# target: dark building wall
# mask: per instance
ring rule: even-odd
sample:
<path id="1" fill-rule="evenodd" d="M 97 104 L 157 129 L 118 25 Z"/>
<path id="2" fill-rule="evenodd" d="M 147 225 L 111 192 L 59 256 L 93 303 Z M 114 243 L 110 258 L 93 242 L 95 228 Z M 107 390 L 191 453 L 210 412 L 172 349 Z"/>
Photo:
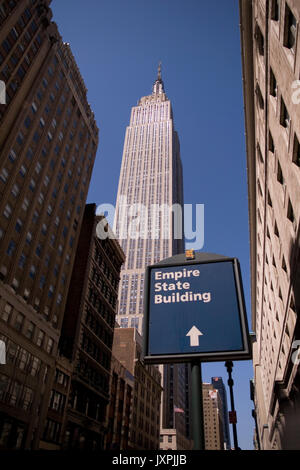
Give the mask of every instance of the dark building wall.
<path id="1" fill-rule="evenodd" d="M 60 349 L 63 355 L 69 358 L 70 360 L 74 360 L 74 356 L 75 346 L 78 340 L 79 329 L 83 305 L 82 301 L 85 290 L 88 275 L 89 259 L 91 255 L 91 246 L 94 233 L 95 219 L 95 205 L 91 204 L 86 206 L 84 217 L 80 232 L 79 240 L 70 283 L 70 288 L 65 311 L 62 328 L 62 334 L 60 342 Z"/>
<path id="2" fill-rule="evenodd" d="M 161 394 L 162 390 L 161 383 L 161 375 L 157 367 L 150 365 L 145 365 L 142 360 L 141 349 L 141 337 L 136 328 L 116 328 L 115 332 L 113 350 L 113 357 L 122 364 L 133 378 L 134 382 L 132 397 L 132 412 L 128 424 L 128 448 L 133 449 L 145 450 L 150 449 L 159 449 L 160 416 Z"/>
<path id="3" fill-rule="evenodd" d="M 69 402 L 64 429 L 63 446 L 67 449 L 81 448 L 87 450 L 104 448 L 107 429 L 106 422 L 106 410 L 109 400 L 109 386 L 111 362 L 111 356 L 117 300 L 117 291 L 121 266 L 124 260 L 124 255 L 117 241 L 112 239 L 100 240 L 96 234 L 96 226 L 103 217 L 95 216 L 96 204 L 88 204 L 85 209 L 83 221 L 73 269 L 60 341 L 60 354 L 71 360 L 73 365 Z"/>

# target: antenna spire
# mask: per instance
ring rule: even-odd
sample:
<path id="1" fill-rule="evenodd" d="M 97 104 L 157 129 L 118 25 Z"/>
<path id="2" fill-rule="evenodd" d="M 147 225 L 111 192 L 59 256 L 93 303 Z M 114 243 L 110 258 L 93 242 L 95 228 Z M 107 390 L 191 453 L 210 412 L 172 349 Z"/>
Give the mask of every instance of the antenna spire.
<path id="1" fill-rule="evenodd" d="M 163 81 L 161 75 L 161 61 L 159 61 L 157 73 L 157 77 L 155 81 L 153 86 L 153 90 L 152 94 L 154 94 L 155 95 L 164 93 L 164 86 Z"/>
<path id="2" fill-rule="evenodd" d="M 157 80 L 159 80 L 160 82 L 161 78 L 161 61 L 159 61 L 158 67 L 158 71 Z"/>

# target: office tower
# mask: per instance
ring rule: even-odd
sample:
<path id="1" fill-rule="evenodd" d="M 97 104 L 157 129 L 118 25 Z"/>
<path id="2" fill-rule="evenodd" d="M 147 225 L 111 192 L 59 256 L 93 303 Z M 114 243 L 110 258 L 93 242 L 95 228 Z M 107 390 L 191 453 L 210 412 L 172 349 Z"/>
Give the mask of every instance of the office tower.
<path id="1" fill-rule="evenodd" d="M 202 387 L 203 397 L 203 406 L 204 424 L 205 446 L 205 450 L 224 450 L 224 438 L 223 431 L 224 427 L 223 422 L 223 405 L 222 400 L 219 393 L 212 384 L 203 383 Z"/>
<path id="2" fill-rule="evenodd" d="M 226 444 L 226 448 L 229 450 L 231 447 L 230 437 L 229 424 L 229 420 L 227 400 L 227 395 L 225 385 L 224 385 L 222 377 L 213 377 L 212 376 L 211 381 L 213 388 L 217 390 L 219 394 L 221 402 L 222 402 L 222 415 L 223 431 L 224 443 Z"/>
<path id="3" fill-rule="evenodd" d="M 117 301 L 117 292 L 121 266 L 124 261 L 124 255 L 116 239 L 108 238 L 102 241 L 96 234 L 96 225 L 102 220 L 104 216 L 96 216 L 96 204 L 88 204 L 85 209 L 68 294 L 59 345 L 59 354 L 69 360 L 73 365 L 70 394 L 68 398 L 68 408 L 64 425 L 64 448 L 104 449 L 106 410 L 109 400 L 109 386 L 112 348 Z M 57 403 L 61 397 L 57 391 L 52 393 L 49 410 L 52 414 L 51 419 L 49 412 L 44 432 L 43 439 L 48 442 L 55 442 L 48 430 L 53 428 L 53 410 L 57 410 Z M 57 431 L 56 437 L 56 443 L 60 443 L 62 439 Z"/>
<path id="4" fill-rule="evenodd" d="M 262 449 L 300 449 L 300 435 L 298 431 L 300 419 L 300 375 L 297 355 L 300 337 L 299 322 L 300 294 L 299 231 L 300 205 L 300 108 L 299 104 L 300 42 L 299 28 L 300 22 L 300 3 L 295 0 L 250 1 L 240 0 L 240 7 L 243 75 L 244 90 L 250 233 L 251 267 L 252 328 L 257 336 L 253 346 L 254 378 L 254 395 L 259 439 Z"/>
<path id="5" fill-rule="evenodd" d="M 47 412 L 50 391 L 55 372 L 55 360 L 66 300 L 87 193 L 98 142 L 98 130 L 86 96 L 86 88 L 68 44 L 63 43 L 55 24 L 51 22 L 50 1 L 5 1 L 0 4 L 0 79 L 6 83 L 7 104 L 0 105 L 0 284 L 0 339 L 5 341 L 7 349 L 7 364 L 1 366 L 0 417 L 0 445 L 5 448 L 38 448 L 40 438 Z"/>
<path id="6" fill-rule="evenodd" d="M 152 94 L 141 98 L 136 106 L 132 107 L 130 123 L 126 130 L 122 162 L 116 205 L 116 215 L 114 225 L 114 230 L 126 255 L 126 260 L 122 269 L 120 288 L 120 299 L 117 320 L 121 327 L 136 327 L 142 334 L 143 300 L 144 273 L 146 266 L 183 251 L 183 239 L 175 239 L 173 222 L 169 211 L 160 211 L 157 218 L 152 216 L 153 205 L 165 205 L 169 207 L 177 203 L 182 205 L 183 201 L 182 191 L 183 187 L 179 140 L 177 133 L 174 129 L 172 109 L 170 100 L 166 96 L 159 66 L 157 78 L 153 86 Z M 136 239 L 136 231 L 130 230 L 131 224 L 130 216 L 123 220 L 124 200 L 129 205 L 144 205 L 147 214 L 142 216 Z M 164 231 L 165 227 L 169 228 L 168 232 Z"/>
<path id="7" fill-rule="evenodd" d="M 132 412 L 128 424 L 123 427 L 126 437 L 128 434 L 128 449 L 145 450 L 159 450 L 160 424 L 161 386 L 161 376 L 159 370 L 154 365 L 145 365 L 142 360 L 142 339 L 136 328 L 115 328 L 113 351 L 113 355 L 128 371 L 127 375 L 133 379 L 134 385 L 132 399 Z M 126 422 L 126 410 L 118 408 L 121 412 L 119 426 L 122 427 L 122 420 Z M 116 433 L 113 443 L 123 445 Z M 123 389 L 125 384 L 121 382 L 121 392 L 123 395 Z M 122 435 L 124 438 L 124 431 Z"/>
<path id="8" fill-rule="evenodd" d="M 145 267 L 183 251 L 183 235 L 178 237 L 183 221 L 173 216 L 170 208 L 176 204 L 182 207 L 183 201 L 183 186 L 179 139 L 174 127 L 171 102 L 166 95 L 160 69 L 159 65 L 157 78 L 154 83 L 151 95 L 142 97 L 132 109 L 129 125 L 126 131 L 116 205 L 116 214 L 114 224 L 114 230 L 126 255 L 126 260 L 122 269 L 119 291 L 119 306 L 117 320 L 121 327 L 135 327 L 142 334 L 144 280 Z M 164 393 L 163 397 L 162 428 L 173 428 L 175 423 L 173 410 L 176 406 L 187 410 L 185 390 L 185 366 L 178 366 L 160 368 L 163 378 Z M 185 415 L 177 415 L 176 426 L 183 438 L 186 434 Z M 138 226 L 134 227 L 133 219 L 137 219 L 135 215 L 139 215 L 140 222 Z"/>

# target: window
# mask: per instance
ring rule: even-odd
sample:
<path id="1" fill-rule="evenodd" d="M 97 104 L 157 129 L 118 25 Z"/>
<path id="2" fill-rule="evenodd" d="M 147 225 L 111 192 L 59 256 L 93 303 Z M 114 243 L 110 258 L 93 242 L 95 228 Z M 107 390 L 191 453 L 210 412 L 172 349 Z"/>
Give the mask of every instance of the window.
<path id="1" fill-rule="evenodd" d="M 265 163 L 264 162 L 263 156 L 261 151 L 260 146 L 261 145 L 257 144 L 257 151 L 259 160 L 261 163 Z"/>
<path id="2" fill-rule="evenodd" d="M 283 127 L 288 128 L 290 123 L 290 117 L 285 104 L 283 98 L 281 98 L 281 106 L 280 119 L 280 123 Z"/>
<path id="3" fill-rule="evenodd" d="M 35 188 L 36 185 L 34 180 L 32 178 L 29 185 L 29 189 L 33 192 L 34 192 Z"/>
<path id="4" fill-rule="evenodd" d="M 291 203 L 290 198 L 288 204 L 287 216 L 289 220 L 293 223 L 295 220 L 293 208 Z"/>
<path id="5" fill-rule="evenodd" d="M 273 153 L 274 153 L 275 148 L 274 147 L 274 143 L 273 138 L 271 132 L 269 132 L 269 151 Z"/>
<path id="6" fill-rule="evenodd" d="M 40 283 L 39 286 L 42 290 L 45 284 L 45 277 L 43 274 L 40 279 Z"/>
<path id="7" fill-rule="evenodd" d="M 277 96 L 277 82 L 274 74 L 271 68 L 270 69 L 270 95 L 276 98 Z"/>
<path id="8" fill-rule="evenodd" d="M 256 83 L 255 93 L 256 93 L 257 98 L 260 109 L 264 109 L 264 102 L 262 94 L 258 83 Z"/>
<path id="9" fill-rule="evenodd" d="M 8 171 L 4 168 L 3 168 L 0 174 L 0 179 L 5 183 L 7 181 L 8 175 Z"/>
<path id="10" fill-rule="evenodd" d="M 12 151 L 11 149 L 9 156 L 9 159 L 12 163 L 16 160 L 17 156 L 16 158 L 16 154 L 13 149 Z"/>
<path id="11" fill-rule="evenodd" d="M 128 318 L 122 318 L 121 321 L 121 328 L 128 328 Z"/>
<path id="12" fill-rule="evenodd" d="M 24 267 L 26 260 L 26 256 L 22 253 L 19 260 L 18 266 L 22 268 Z"/>
<path id="13" fill-rule="evenodd" d="M 37 340 L 36 344 L 40 347 L 42 347 L 44 342 L 45 333 L 41 330 L 39 330 L 37 338 Z"/>
<path id="14" fill-rule="evenodd" d="M 19 188 L 17 184 L 14 184 L 11 193 L 12 191 L 12 194 L 16 197 L 18 196 L 19 192 Z"/>
<path id="15" fill-rule="evenodd" d="M 26 333 L 25 331 L 25 336 L 30 339 L 32 339 L 34 334 L 35 328 L 35 326 L 33 322 L 29 322 L 27 326 Z"/>
<path id="16" fill-rule="evenodd" d="M 282 269 L 286 272 L 287 272 L 287 268 L 284 256 L 283 255 L 282 262 Z"/>
<path id="17" fill-rule="evenodd" d="M 295 45 L 296 41 L 296 32 L 297 24 L 296 19 L 293 14 L 288 5 L 286 4 L 285 16 L 284 35 L 284 46 L 288 48 L 292 51 L 294 52 Z"/>
<path id="18" fill-rule="evenodd" d="M 271 207 L 273 207 L 272 201 L 269 191 L 268 192 L 268 198 L 267 202 L 268 200 L 268 205 Z"/>
<path id="19" fill-rule="evenodd" d="M 271 19 L 274 21 L 279 21 L 280 11 L 280 0 L 272 0 L 271 9 Z"/>
<path id="20" fill-rule="evenodd" d="M 61 424 L 52 420 L 48 419 L 47 419 L 45 427 L 45 429 L 43 437 L 46 441 L 54 442 L 58 442 L 61 428 Z"/>
<path id="21" fill-rule="evenodd" d="M 10 257 L 12 255 L 15 249 L 16 245 L 14 241 L 12 240 L 11 240 L 8 246 L 7 253 Z"/>
<path id="22" fill-rule="evenodd" d="M 30 372 L 30 374 L 34 377 L 38 375 L 40 369 L 41 363 L 40 359 L 39 359 L 35 357 L 34 356 Z"/>
<path id="23" fill-rule="evenodd" d="M 1 317 L 3 321 L 8 322 L 9 319 L 13 308 L 10 304 L 6 303 L 3 310 L 1 314 Z"/>
<path id="24" fill-rule="evenodd" d="M 300 148 L 298 139 L 295 133 L 294 139 L 293 156 L 293 163 L 295 163 L 299 168 L 300 166 Z"/>
<path id="25" fill-rule="evenodd" d="M 59 370 L 57 368 L 56 373 L 55 379 L 56 383 L 57 383 L 64 386 L 65 388 L 68 384 L 68 376 Z"/>
<path id="26" fill-rule="evenodd" d="M 6 218 L 10 218 L 12 211 L 11 207 L 8 203 L 5 207 L 4 212 L 5 213 L 3 213 Z"/>
<path id="27" fill-rule="evenodd" d="M 26 240 L 26 244 L 27 242 L 29 246 L 30 244 L 32 239 L 32 235 L 31 232 L 27 232 Z"/>
<path id="28" fill-rule="evenodd" d="M 27 411 L 30 410 L 32 404 L 33 398 L 33 390 L 28 387 L 24 387 L 23 398 L 22 404 L 22 408 Z"/>
<path id="29" fill-rule="evenodd" d="M 16 317 L 14 326 L 16 330 L 21 331 L 23 326 L 25 316 L 20 313 L 18 313 Z"/>
<path id="30" fill-rule="evenodd" d="M 48 297 L 51 298 L 53 297 L 54 288 L 53 285 L 50 285 L 48 293 Z"/>
<path id="31" fill-rule="evenodd" d="M 31 120 L 29 116 L 27 116 L 24 122 L 25 127 L 26 127 L 28 130 L 31 124 Z"/>
<path id="32" fill-rule="evenodd" d="M 277 176 L 277 181 L 281 184 L 285 183 L 284 182 L 284 180 L 282 172 L 281 166 L 278 160 Z"/>
<path id="33" fill-rule="evenodd" d="M 47 344 L 46 351 L 50 354 L 52 354 L 54 343 L 53 339 L 51 338 L 49 338 Z"/>
<path id="34" fill-rule="evenodd" d="M 36 269 L 34 265 L 32 265 L 29 272 L 29 276 L 33 279 L 35 278 Z"/>
<path id="35" fill-rule="evenodd" d="M 38 142 L 40 138 L 40 135 L 37 130 L 34 134 L 33 139 L 34 142 L 37 143 L 38 143 Z"/>
<path id="36" fill-rule="evenodd" d="M 22 165 L 20 169 L 19 174 L 23 177 L 24 177 L 27 171 L 26 167 L 23 165 Z"/>
<path id="37" fill-rule="evenodd" d="M 39 243 L 36 249 L 36 255 L 40 257 L 41 255 L 42 249 L 42 245 L 40 244 Z"/>
<path id="38" fill-rule="evenodd" d="M 19 219 L 17 219 L 15 227 L 15 230 L 19 233 L 21 232 L 22 226 L 23 224 L 21 220 Z"/>
<path id="39" fill-rule="evenodd" d="M 255 33 L 255 37 L 258 50 L 259 53 L 262 57 L 264 54 L 264 38 L 260 28 L 258 25 L 259 24 L 256 24 Z"/>

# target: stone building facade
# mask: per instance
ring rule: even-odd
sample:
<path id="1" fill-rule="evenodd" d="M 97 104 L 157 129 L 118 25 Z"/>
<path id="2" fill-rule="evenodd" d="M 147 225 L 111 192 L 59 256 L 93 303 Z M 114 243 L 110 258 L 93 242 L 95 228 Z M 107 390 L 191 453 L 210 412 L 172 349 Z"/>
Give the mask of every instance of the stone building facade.
<path id="1" fill-rule="evenodd" d="M 300 106 L 299 101 L 300 53 L 300 3 L 296 0 L 240 0 L 241 34 L 248 180 L 251 264 L 252 328 L 256 335 L 256 340 L 253 345 L 254 377 L 254 396 L 259 442 L 262 449 L 300 449 L 300 435 L 298 431 L 300 419 L 300 375 L 297 355 L 300 337 L 299 313 L 300 309 L 300 223 Z"/>

